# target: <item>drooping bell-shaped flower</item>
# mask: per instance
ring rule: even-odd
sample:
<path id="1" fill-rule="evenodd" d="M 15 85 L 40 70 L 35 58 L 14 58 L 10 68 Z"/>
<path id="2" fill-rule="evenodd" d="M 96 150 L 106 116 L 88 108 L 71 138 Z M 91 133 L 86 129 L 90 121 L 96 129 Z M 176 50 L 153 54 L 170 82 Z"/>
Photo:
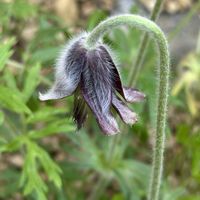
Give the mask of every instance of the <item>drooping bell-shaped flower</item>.
<path id="1" fill-rule="evenodd" d="M 117 111 L 123 121 L 128 124 L 134 124 L 137 120 L 136 114 L 127 107 L 126 102 L 132 103 L 134 102 L 138 102 L 144 99 L 145 95 L 137 90 L 125 87 L 122 84 L 119 73 L 115 65 L 108 47 L 102 43 L 100 41 L 95 48 L 89 49 L 85 46 L 86 34 L 83 34 L 71 41 L 62 52 L 57 62 L 55 72 L 55 82 L 51 89 L 46 94 L 39 94 L 39 99 L 43 101 L 53 99 L 59 99 L 74 94 L 74 111 L 73 116 L 78 128 L 81 128 L 87 117 L 87 107 L 89 107 L 93 113 L 100 127 L 105 134 L 112 135 L 119 132 L 118 124 L 117 123 L 111 112 L 112 107 Z M 122 99 L 125 99 L 125 103 Z"/>

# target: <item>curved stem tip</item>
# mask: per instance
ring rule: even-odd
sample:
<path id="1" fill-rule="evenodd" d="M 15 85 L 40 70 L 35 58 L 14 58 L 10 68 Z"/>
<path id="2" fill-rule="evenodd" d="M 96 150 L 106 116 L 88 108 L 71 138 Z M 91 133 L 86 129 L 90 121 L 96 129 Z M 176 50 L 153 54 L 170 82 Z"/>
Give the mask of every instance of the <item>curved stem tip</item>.
<path id="1" fill-rule="evenodd" d="M 87 48 L 94 48 L 99 39 L 107 32 L 120 25 L 129 25 L 133 27 L 138 29 L 143 30 L 150 34 L 156 42 L 158 50 L 159 63 L 158 68 L 158 76 L 157 111 L 156 109 L 157 115 L 155 141 L 153 152 L 153 160 L 151 177 L 149 189 L 148 200 L 158 200 L 161 182 L 163 166 L 163 158 L 165 143 L 165 129 L 167 110 L 168 93 L 169 83 L 169 74 L 170 70 L 169 63 L 169 57 L 168 44 L 165 36 L 161 29 L 153 22 L 143 17 L 136 15 L 131 15 L 121 15 L 112 17 L 100 23 L 88 36 L 86 43 Z"/>

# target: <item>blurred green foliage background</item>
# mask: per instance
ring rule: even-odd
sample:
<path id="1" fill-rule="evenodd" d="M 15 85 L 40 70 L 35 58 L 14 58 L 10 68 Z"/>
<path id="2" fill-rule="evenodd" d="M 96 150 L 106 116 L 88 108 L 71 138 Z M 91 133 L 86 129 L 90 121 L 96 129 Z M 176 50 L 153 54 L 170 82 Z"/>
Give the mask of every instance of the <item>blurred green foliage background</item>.
<path id="1" fill-rule="evenodd" d="M 118 141 L 114 152 L 110 152 L 110 143 L 113 138 L 102 135 L 98 126 L 91 115 L 88 119 L 84 129 L 77 132 L 72 119 L 73 97 L 56 101 L 40 102 L 38 98 L 38 91 L 50 87 L 53 81 L 53 68 L 55 60 L 62 46 L 75 34 L 83 30 L 90 31 L 102 20 L 109 16 L 115 8 L 113 1 L 88 1 L 84 0 L 72 1 L 12 0 L 0 0 L 0 153 L 0 199 L 5 200 L 47 200 L 80 200 L 84 199 L 93 200 L 97 199 L 106 200 L 141 200 L 145 199 L 148 187 L 151 162 L 151 157 L 155 119 L 156 90 L 156 74 L 155 67 L 157 63 L 156 50 L 152 41 L 148 47 L 144 65 L 136 86 L 147 95 L 146 101 L 141 104 L 130 105 L 139 114 L 140 118 L 138 123 L 132 127 L 127 127 Z M 200 114 L 200 34 L 196 39 L 196 45 L 192 51 L 180 56 L 181 58 L 172 61 L 171 87 L 169 107 L 169 116 L 167 128 L 167 138 L 164 171 L 160 200 L 200 200 L 200 128 L 199 124 Z M 127 78 L 136 56 L 142 33 L 134 29 L 122 27 L 112 31 L 104 39 L 114 50 L 120 62 L 120 70 L 124 83 L 128 83 Z M 189 10 L 184 11 L 186 17 L 177 22 L 177 29 L 167 33 L 167 37 L 178 36 L 184 27 L 198 11 L 199 2 L 192 4 Z M 142 6 L 135 3 L 131 9 L 131 13 L 141 13 Z M 168 40 L 173 43 L 173 39 Z M 188 39 L 192 36 L 188 35 Z"/>

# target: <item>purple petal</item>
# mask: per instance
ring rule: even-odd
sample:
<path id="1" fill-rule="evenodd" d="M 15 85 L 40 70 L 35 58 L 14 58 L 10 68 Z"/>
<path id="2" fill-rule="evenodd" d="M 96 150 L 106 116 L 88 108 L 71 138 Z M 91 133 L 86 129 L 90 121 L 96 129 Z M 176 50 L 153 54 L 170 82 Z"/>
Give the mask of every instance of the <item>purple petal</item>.
<path id="1" fill-rule="evenodd" d="M 145 96 L 145 94 L 135 89 L 126 87 L 123 87 L 123 93 L 125 98 L 127 102 L 139 102 L 143 100 L 144 100 Z"/>
<path id="2" fill-rule="evenodd" d="M 79 89 L 74 96 L 74 103 L 73 116 L 74 120 L 77 125 L 77 129 L 79 130 L 83 125 L 87 117 L 87 111 L 86 104 L 83 98 L 79 93 L 78 95 Z"/>
<path id="3" fill-rule="evenodd" d="M 122 85 L 119 73 L 116 67 L 115 66 L 111 69 L 113 69 L 113 72 L 114 76 L 113 74 L 114 80 L 113 79 L 114 85 L 114 87 L 119 93 L 126 101 L 131 103 L 135 102 L 139 102 L 143 100 L 144 100 L 145 96 L 145 94 L 141 92 L 136 89 L 131 88 L 123 86 Z"/>
<path id="4" fill-rule="evenodd" d="M 112 73 L 112 78 L 113 86 L 119 93 L 127 102 L 137 102 L 141 101 L 145 98 L 145 94 L 142 93 L 135 89 L 126 87 L 123 87 L 122 84 L 119 72 L 118 71 L 109 53 L 105 47 L 103 46 L 101 46 L 101 49 L 104 54 L 106 58 L 106 62 L 109 63 L 109 67 Z"/>
<path id="5" fill-rule="evenodd" d="M 98 116 L 97 119 L 100 126 L 100 127 L 105 134 L 108 135 L 114 135 L 120 132 L 119 131 L 118 125 L 116 121 L 110 113 L 105 114 L 107 115 L 103 115 L 103 114 Z"/>
<path id="6" fill-rule="evenodd" d="M 111 135 L 115 134 L 119 132 L 118 126 L 116 121 L 111 114 L 110 111 L 112 95 L 112 82 L 108 65 L 105 59 L 104 54 L 102 54 L 101 50 L 97 49 L 88 51 L 87 56 L 87 62 L 83 70 L 81 81 L 81 88 L 83 96 L 85 100 L 91 109 L 95 116 L 101 128 L 105 134 Z"/>
<path id="7" fill-rule="evenodd" d="M 132 111 L 120 100 L 114 95 L 113 94 L 112 103 L 113 105 L 116 110 L 119 114 L 122 120 L 127 124 L 133 124 L 137 122 L 137 117 L 136 113 Z"/>
<path id="8" fill-rule="evenodd" d="M 55 82 L 51 89 L 47 92 L 44 94 L 39 93 L 39 99 L 43 101 L 51 99 L 58 99 L 71 95 L 76 89 L 80 81 L 80 77 L 82 72 L 82 69 L 85 63 L 86 59 L 86 49 L 82 47 L 81 40 L 79 39 L 81 41 L 77 41 L 70 45 L 68 48 L 64 49 L 60 56 L 56 65 L 55 78 Z"/>

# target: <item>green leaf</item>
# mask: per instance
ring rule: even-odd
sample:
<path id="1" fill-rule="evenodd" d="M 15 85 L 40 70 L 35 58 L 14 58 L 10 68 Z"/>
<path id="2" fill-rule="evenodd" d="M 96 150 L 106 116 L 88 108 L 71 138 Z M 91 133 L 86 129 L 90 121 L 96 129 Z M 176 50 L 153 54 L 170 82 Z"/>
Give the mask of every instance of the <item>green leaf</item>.
<path id="1" fill-rule="evenodd" d="M 0 151 L 1 153 L 4 148 L 4 146 L 7 142 L 7 140 L 5 138 L 1 137 L 0 138 Z"/>
<path id="2" fill-rule="evenodd" d="M 0 1 L 0 22 L 2 25 L 8 23 L 8 22 L 10 15 L 8 14 L 11 9 L 11 5 L 6 2 Z"/>
<path id="3" fill-rule="evenodd" d="M 25 99 L 25 103 L 28 100 L 33 93 L 36 87 L 38 86 L 40 78 L 40 70 L 41 68 L 39 64 L 36 64 L 36 65 L 27 70 L 28 71 L 26 75 L 25 82 L 24 81 L 23 95 Z"/>
<path id="4" fill-rule="evenodd" d="M 5 184 L 1 184 L 0 191 L 0 199 L 9 199 L 9 197 L 18 192 L 19 192 L 19 189 L 17 181 L 19 178 L 19 174 L 20 174 L 18 169 L 17 168 L 9 167 L 10 168 L 1 169 L 0 178 L 0 182 L 3 183 L 7 183 Z"/>
<path id="5" fill-rule="evenodd" d="M 20 181 L 20 185 L 24 187 L 24 194 L 27 195 L 34 193 L 36 193 L 38 199 L 42 200 L 46 200 L 46 193 L 48 190 L 48 188 L 46 184 L 40 175 L 38 168 L 38 164 L 41 164 L 50 181 L 51 181 L 59 188 L 60 188 L 62 183 L 61 180 L 60 176 L 61 170 L 57 164 L 49 157 L 48 153 L 34 142 L 30 140 L 27 140 L 25 144 L 26 146 L 27 152 L 25 158 L 22 175 Z"/>
<path id="6" fill-rule="evenodd" d="M 4 121 L 4 114 L 0 109 L 0 125 L 2 125 Z"/>
<path id="7" fill-rule="evenodd" d="M 28 108 L 24 102 L 24 101 L 23 97 L 18 94 L 20 93 L 17 93 L 13 90 L 9 88 L 2 86 L 0 86 L 0 105 L 1 105 L 7 109 L 8 109 L 15 112 L 20 113 L 24 113 L 31 114 L 31 112 L 29 108 Z"/>
<path id="8" fill-rule="evenodd" d="M 18 88 L 17 87 L 17 82 L 16 82 L 14 74 L 13 74 L 9 68 L 5 68 L 4 70 L 4 74 L 3 78 L 6 84 L 6 87 L 7 85 L 10 89 L 14 89 L 13 90 L 18 92 L 18 93 L 20 92 Z"/>
<path id="9" fill-rule="evenodd" d="M 10 49 L 15 42 L 15 40 L 16 39 L 12 38 L 10 39 L 4 43 L 0 44 L 0 53 L 1 51 L 0 56 L 0 71 L 2 71 L 5 66 L 6 63 L 10 56 L 12 55 L 13 51 L 11 50 Z"/>
<path id="10" fill-rule="evenodd" d="M 45 192 L 47 192 L 47 188 L 48 189 L 45 183 L 40 176 L 38 172 L 35 154 L 36 154 L 35 149 L 30 143 L 27 147 L 27 152 L 24 163 L 22 174 L 20 180 L 20 186 L 23 186 L 24 188 L 24 195 L 27 195 L 32 193 L 35 192 L 38 198 L 38 199 L 45 200 L 47 199 L 45 195 Z"/>
<path id="11" fill-rule="evenodd" d="M 49 61 L 53 61 L 56 57 L 56 56 L 58 53 L 60 49 L 60 47 L 46 47 L 38 50 L 34 53 L 32 53 L 31 57 L 31 61 L 34 62 L 41 62 L 43 63 Z"/>
<path id="12" fill-rule="evenodd" d="M 73 132 L 75 131 L 75 127 L 70 121 L 65 119 L 66 120 L 61 120 L 54 122 L 53 121 L 50 125 L 46 126 L 40 130 L 36 130 L 29 132 L 31 138 L 36 139 L 42 138 L 50 135 L 62 132 L 66 133 L 67 132 Z"/>
<path id="13" fill-rule="evenodd" d="M 57 115 L 59 114 L 63 114 L 66 113 L 66 110 L 62 108 L 49 107 L 45 106 L 47 107 L 43 107 L 39 110 L 28 117 L 27 122 L 30 123 L 43 122 L 54 120 L 55 120 Z"/>
<path id="14" fill-rule="evenodd" d="M 10 142 L 8 143 L 6 143 L 0 147 L 0 152 L 12 152 L 20 149 L 24 141 L 24 137 L 23 136 L 19 136 L 17 137 Z"/>
<path id="15" fill-rule="evenodd" d="M 180 198 L 180 200 L 199 200 L 200 197 L 199 194 L 195 194 L 197 195 L 193 194 L 189 195 L 190 194 L 186 195 L 188 194 L 185 195 Z M 179 200 L 179 199 L 178 199 L 178 200 Z"/>
<path id="16" fill-rule="evenodd" d="M 105 11 L 99 10 L 95 10 L 90 16 L 88 20 L 87 29 L 89 31 L 91 31 L 96 25 L 107 17 L 107 13 L 106 15 Z"/>
<path id="17" fill-rule="evenodd" d="M 185 191 L 187 190 L 181 187 L 176 187 L 178 188 L 174 187 L 172 188 L 166 183 L 164 183 L 162 189 L 161 194 L 162 198 L 160 199 L 165 200 L 177 200 L 181 198 L 182 199 L 181 197 L 185 196 L 187 192 Z"/>
<path id="18" fill-rule="evenodd" d="M 39 152 L 38 158 L 42 165 L 44 169 L 47 174 L 50 181 L 51 181 L 59 188 L 61 187 L 62 183 L 61 179 L 59 174 L 62 172 L 58 165 L 55 163 L 53 161 L 47 153 L 43 149 L 38 146 L 37 148 L 37 152 Z"/>
<path id="19" fill-rule="evenodd" d="M 124 196 L 122 194 L 118 193 L 116 194 L 114 194 L 112 198 L 112 200 L 125 200 Z"/>
<path id="20" fill-rule="evenodd" d="M 140 162 L 139 162 L 132 160 L 125 160 L 121 161 L 121 166 L 120 166 L 114 170 L 114 174 L 126 198 L 124 199 L 128 199 L 139 200 L 145 196 L 149 180 L 149 171 L 150 171 L 148 166 Z"/>
<path id="21" fill-rule="evenodd" d="M 22 19 L 26 19 L 31 16 L 34 16 L 36 12 L 36 6 L 34 4 L 30 4 L 28 1 L 24 0 L 15 0 L 13 3 L 12 10 L 12 14 L 17 18 Z"/>

